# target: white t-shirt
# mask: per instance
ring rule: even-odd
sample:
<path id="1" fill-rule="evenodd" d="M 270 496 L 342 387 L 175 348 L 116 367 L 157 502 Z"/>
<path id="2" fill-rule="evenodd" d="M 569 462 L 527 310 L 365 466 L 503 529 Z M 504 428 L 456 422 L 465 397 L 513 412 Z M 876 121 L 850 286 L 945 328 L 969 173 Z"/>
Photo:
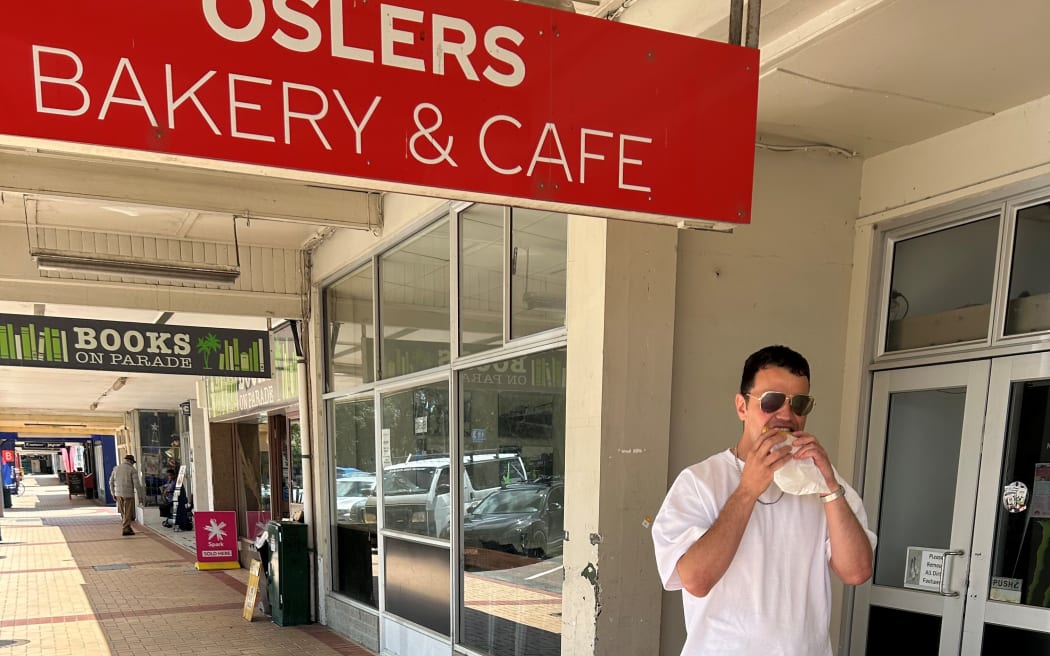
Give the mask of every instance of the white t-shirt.
<path id="1" fill-rule="evenodd" d="M 682 471 L 669 491 L 653 525 L 652 532 L 659 573 L 666 590 L 681 590 L 688 636 L 681 656 L 832 656 L 829 632 L 831 601 L 829 560 L 831 551 L 823 502 L 817 495 L 797 496 L 786 494 L 774 505 L 756 504 L 733 561 L 721 579 L 703 599 L 684 590 L 676 569 L 679 559 L 712 525 L 739 483 L 740 473 L 734 456 L 728 449 Z M 847 502 L 868 534 L 873 549 L 877 538 L 867 527 L 867 518 L 860 498 L 850 486 L 844 484 Z M 774 483 L 759 499 L 769 502 L 775 500 L 780 492 Z"/>

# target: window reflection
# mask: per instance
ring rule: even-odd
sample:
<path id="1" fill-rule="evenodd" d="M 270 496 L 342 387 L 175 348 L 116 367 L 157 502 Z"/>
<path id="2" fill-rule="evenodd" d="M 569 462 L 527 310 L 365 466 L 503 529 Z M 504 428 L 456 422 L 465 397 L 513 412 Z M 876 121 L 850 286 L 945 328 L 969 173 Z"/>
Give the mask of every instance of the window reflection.
<path id="1" fill-rule="evenodd" d="M 565 352 L 561 350 L 474 368 L 461 372 L 463 471 L 466 507 L 463 520 L 462 579 L 463 598 L 460 603 L 461 642 L 472 649 L 493 656 L 524 656 L 560 653 L 562 572 L 561 561 L 564 531 L 564 482 Z"/>
<path id="2" fill-rule="evenodd" d="M 238 461 L 237 468 L 241 475 L 240 495 L 242 500 L 239 507 L 244 509 L 245 515 L 239 518 L 238 536 L 253 539 L 265 529 L 266 522 L 271 519 L 271 495 L 269 471 L 269 450 L 268 427 L 266 423 L 237 423 L 232 425 L 236 436 L 235 443 L 236 456 Z"/>
<path id="3" fill-rule="evenodd" d="M 382 378 L 386 379 L 435 367 L 450 362 L 450 245 L 449 222 L 445 218 L 432 228 L 394 248 L 380 258 L 380 319 L 383 337 L 381 366 Z"/>
<path id="4" fill-rule="evenodd" d="M 1013 256 L 1011 264 L 1010 282 L 1005 334 L 1009 335 L 1041 331 L 1050 329 L 1050 268 L 1047 263 L 1046 253 L 1050 250 L 1050 202 L 1022 209 L 1017 214 Z"/>
<path id="5" fill-rule="evenodd" d="M 368 265 L 326 289 L 327 348 L 329 373 L 329 391 L 341 391 L 374 380 L 373 274 L 372 266 Z"/>
<path id="6" fill-rule="evenodd" d="M 490 205 L 474 205 L 460 214 L 460 274 L 459 285 L 461 348 L 461 354 L 466 355 L 480 352 L 501 346 L 503 342 L 503 250 L 504 208 Z"/>
<path id="7" fill-rule="evenodd" d="M 447 381 L 387 395 L 382 398 L 382 418 L 383 508 L 385 529 L 434 537 L 448 538 L 450 528 L 449 413 L 449 394 Z M 376 497 L 370 497 L 365 504 L 366 521 L 375 521 Z"/>
<path id="8" fill-rule="evenodd" d="M 995 216 L 897 242 L 894 246 L 886 341 L 886 351 L 894 351 L 986 339 L 988 332 L 995 264 L 999 219 Z"/>
<path id="9" fill-rule="evenodd" d="M 565 320 L 567 237 L 567 215 L 559 213 L 513 208 L 512 213 L 511 275 L 511 338 L 517 338 L 564 326 Z"/>
<path id="10" fill-rule="evenodd" d="M 376 474 L 374 405 L 371 399 L 356 401 L 337 401 L 328 407 L 333 418 L 335 515 L 336 521 L 336 555 L 334 589 L 372 607 L 378 607 L 378 562 L 376 553 L 377 539 L 375 521 L 366 521 L 365 506 L 368 499 L 375 499 Z"/>

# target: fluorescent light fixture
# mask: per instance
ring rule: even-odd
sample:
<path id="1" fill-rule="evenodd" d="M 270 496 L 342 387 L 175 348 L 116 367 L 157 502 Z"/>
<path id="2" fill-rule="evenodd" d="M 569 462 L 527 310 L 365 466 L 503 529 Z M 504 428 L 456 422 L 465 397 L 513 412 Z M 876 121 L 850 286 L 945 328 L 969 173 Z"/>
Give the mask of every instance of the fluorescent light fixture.
<path id="1" fill-rule="evenodd" d="M 52 427 L 56 428 L 61 427 L 73 427 L 86 428 L 88 424 L 80 423 L 58 423 L 36 422 L 23 422 L 23 426 L 28 427 Z"/>
<path id="2" fill-rule="evenodd" d="M 233 284 L 239 278 L 240 270 L 238 266 L 210 264 L 189 266 L 185 263 L 166 261 L 149 261 L 111 256 L 102 258 L 98 257 L 41 250 L 37 250 L 32 254 L 39 270 L 133 277 L 152 279 L 223 284 Z"/>

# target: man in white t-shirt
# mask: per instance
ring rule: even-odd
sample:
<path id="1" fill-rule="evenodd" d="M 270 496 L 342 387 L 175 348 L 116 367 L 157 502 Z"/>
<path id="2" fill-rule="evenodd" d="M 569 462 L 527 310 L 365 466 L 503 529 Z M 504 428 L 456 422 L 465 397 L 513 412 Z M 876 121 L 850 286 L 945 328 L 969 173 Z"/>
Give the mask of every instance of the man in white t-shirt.
<path id="1" fill-rule="evenodd" d="M 683 470 L 670 489 L 652 527 L 656 558 L 663 585 L 668 591 L 681 589 L 688 635 L 682 656 L 832 656 L 829 632 L 831 601 L 831 570 L 846 584 L 859 585 L 871 578 L 875 536 L 867 527 L 867 518 L 860 498 L 850 486 L 838 479 L 825 450 L 816 437 L 804 431 L 806 418 L 815 403 L 810 395 L 809 365 L 802 355 L 784 346 L 768 346 L 747 358 L 735 404 L 744 429 L 736 446 Z M 774 483 L 774 473 L 792 462 L 807 465 L 824 493 L 788 494 Z"/>

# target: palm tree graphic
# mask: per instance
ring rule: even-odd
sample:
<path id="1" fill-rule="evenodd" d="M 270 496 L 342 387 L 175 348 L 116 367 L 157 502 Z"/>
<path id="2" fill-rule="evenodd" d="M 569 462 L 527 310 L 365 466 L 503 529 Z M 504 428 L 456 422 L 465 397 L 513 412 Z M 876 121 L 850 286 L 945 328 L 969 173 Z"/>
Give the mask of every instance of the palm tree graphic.
<path id="1" fill-rule="evenodd" d="M 204 365 L 205 369 L 210 369 L 209 360 L 210 354 L 219 350 L 220 344 L 217 338 L 213 333 L 210 333 L 205 337 L 198 339 L 196 348 L 198 353 L 202 354 L 204 358 Z"/>

